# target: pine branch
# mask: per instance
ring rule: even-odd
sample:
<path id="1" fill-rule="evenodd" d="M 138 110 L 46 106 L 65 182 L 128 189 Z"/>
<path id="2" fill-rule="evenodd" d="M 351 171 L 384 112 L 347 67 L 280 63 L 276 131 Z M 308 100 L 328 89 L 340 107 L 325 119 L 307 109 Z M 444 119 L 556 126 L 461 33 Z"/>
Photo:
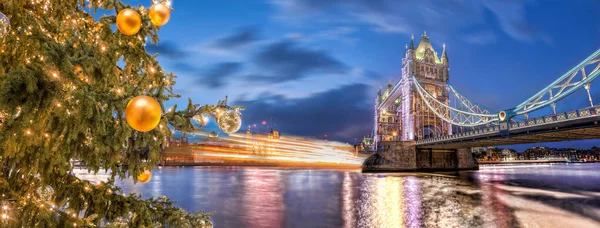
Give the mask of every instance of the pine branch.
<path id="1" fill-rule="evenodd" d="M 190 122 L 194 116 L 205 114 L 216 116 L 218 112 L 228 110 L 243 110 L 243 107 L 230 107 L 222 100 L 216 105 L 198 105 L 189 100 L 186 109 L 166 111 L 163 104 L 167 100 L 180 97 L 173 89 L 175 75 L 165 73 L 154 56 L 149 54 L 144 47 L 148 37 L 153 44 L 158 42 L 157 27 L 152 25 L 147 15 L 142 13 L 142 28 L 136 35 L 126 36 L 110 28 L 116 23 L 116 14 L 126 7 L 142 12 L 142 6 L 134 8 L 117 0 L 101 1 L 66 0 L 62 1 L 38 0 L 32 1 L 10 1 L 0 3 L 0 11 L 10 18 L 10 34 L 0 38 L 0 165 L 0 192 L 10 192 L 9 204 L 13 205 L 15 226 L 64 226 L 74 221 L 78 224 L 109 226 L 121 223 L 128 226 L 186 226 L 197 227 L 210 224 L 210 215 L 199 212 L 190 214 L 175 206 L 167 198 L 143 199 L 138 195 L 122 196 L 122 190 L 113 185 L 116 178 L 135 180 L 141 172 L 154 168 L 160 160 L 167 138 L 171 136 L 170 127 L 190 132 L 196 127 Z M 135 131 L 126 123 L 124 110 L 129 100 L 138 95 L 151 96 L 159 102 L 164 112 L 157 129 L 143 133 Z M 97 187 L 72 175 L 74 160 L 79 161 L 91 172 L 102 170 L 109 172 L 109 181 Z M 75 213 L 77 217 L 59 216 L 37 206 L 28 206 L 32 201 L 54 204 L 63 213 Z M 37 192 L 48 188 L 52 189 L 51 200 L 45 199 Z M 114 12 L 115 15 L 106 15 L 97 20 L 96 12 Z"/>

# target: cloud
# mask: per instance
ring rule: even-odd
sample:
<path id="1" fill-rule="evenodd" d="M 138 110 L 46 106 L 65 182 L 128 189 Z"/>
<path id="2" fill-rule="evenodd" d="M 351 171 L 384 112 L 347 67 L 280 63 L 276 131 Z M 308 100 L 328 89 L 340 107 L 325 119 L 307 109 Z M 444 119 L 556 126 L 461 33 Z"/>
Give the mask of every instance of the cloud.
<path id="1" fill-rule="evenodd" d="M 407 34 L 414 33 L 416 29 L 424 29 L 446 33 L 459 32 L 465 27 L 472 25 L 483 25 L 490 26 L 497 23 L 501 30 L 516 40 L 529 42 L 539 40 L 550 42 L 550 37 L 527 21 L 526 13 L 526 5 L 534 1 L 500 0 L 474 1 L 460 0 L 449 0 L 445 1 L 431 0 L 408 0 L 404 1 L 392 0 L 332 0 L 328 1 L 314 0 L 271 0 L 271 2 L 279 11 L 277 18 L 284 21 L 320 21 L 335 21 L 331 18 L 340 21 L 350 21 L 371 26 L 374 31 L 388 33 L 402 33 Z M 490 21 L 486 15 L 489 11 L 498 20 Z"/>
<path id="2" fill-rule="evenodd" d="M 468 43 L 480 45 L 490 44 L 496 42 L 496 37 L 494 33 L 490 31 L 482 31 L 484 32 L 479 32 L 470 34 L 464 37 L 464 40 Z"/>
<path id="3" fill-rule="evenodd" d="M 187 52 L 182 49 L 176 44 L 174 42 L 168 41 L 164 41 L 166 42 L 161 42 L 157 45 L 150 43 L 146 46 L 146 49 L 149 53 L 154 54 L 158 52 L 159 56 L 168 58 L 173 59 L 179 59 L 183 58 L 188 57 L 188 52 Z"/>
<path id="4" fill-rule="evenodd" d="M 353 142 L 353 139 L 362 137 L 370 132 L 372 128 L 372 106 L 369 102 L 373 94 L 369 94 L 370 88 L 368 85 L 357 83 L 342 86 L 338 88 L 322 92 L 312 94 L 312 96 L 302 98 L 288 99 L 281 95 L 265 94 L 258 97 L 254 100 L 238 100 L 233 103 L 236 105 L 241 105 L 247 107 L 243 114 L 243 120 L 245 125 L 249 125 L 263 121 L 272 119 L 282 134 L 305 136 L 320 137 L 327 133 L 329 139 L 340 141 Z"/>
<path id="5" fill-rule="evenodd" d="M 313 34 L 305 34 L 294 32 L 286 34 L 284 38 L 305 42 L 310 42 L 324 40 L 328 40 L 339 41 L 345 44 L 352 45 L 356 44 L 359 40 L 350 36 L 358 31 L 358 28 L 349 26 L 339 26 L 329 29 L 323 30 Z"/>
<path id="6" fill-rule="evenodd" d="M 341 74 L 349 72 L 349 67 L 331 56 L 325 51 L 302 47 L 291 41 L 280 41 L 268 45 L 251 58 L 251 61 L 261 72 L 248 75 L 247 78 L 253 81 L 259 81 L 275 83 L 297 80 L 307 77 L 310 74 Z"/>
<path id="7" fill-rule="evenodd" d="M 205 72 L 203 77 L 199 81 L 200 84 L 206 83 L 209 87 L 219 88 L 223 86 L 226 82 L 224 81 L 239 72 L 243 67 L 242 63 L 236 62 L 222 62 L 224 63 L 219 63 L 212 66 Z"/>
<path id="8" fill-rule="evenodd" d="M 228 80 L 237 73 L 241 71 L 243 67 L 243 64 L 239 62 L 223 62 L 219 63 L 216 63 L 203 68 L 199 68 L 185 63 L 178 63 L 173 66 L 178 69 L 186 72 L 191 74 L 195 79 L 196 84 L 199 85 L 214 89 L 221 88 L 226 85 Z"/>
<path id="9" fill-rule="evenodd" d="M 223 37 L 216 40 L 211 46 L 216 48 L 225 49 L 232 49 L 246 45 L 256 41 L 260 40 L 259 32 L 257 28 L 253 27 L 245 27 L 239 29 L 232 34 Z"/>
<path id="10" fill-rule="evenodd" d="M 494 13 L 502 30 L 510 36 L 518 40 L 531 42 L 537 39 L 542 40 L 546 42 L 550 42 L 550 37 L 526 21 L 525 6 L 522 1 L 502 1 L 498 0 L 496 1 L 485 1 L 484 3 L 485 7 Z"/>

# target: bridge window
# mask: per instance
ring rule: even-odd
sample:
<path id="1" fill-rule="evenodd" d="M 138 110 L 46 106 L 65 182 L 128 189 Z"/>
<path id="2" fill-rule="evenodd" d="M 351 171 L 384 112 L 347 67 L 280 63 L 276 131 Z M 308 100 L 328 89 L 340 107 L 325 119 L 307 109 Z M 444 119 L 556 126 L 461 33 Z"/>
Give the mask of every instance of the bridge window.
<path id="1" fill-rule="evenodd" d="M 421 71 L 424 71 L 424 67 L 422 65 L 421 67 Z"/>
<path id="2" fill-rule="evenodd" d="M 393 118 L 391 117 L 389 117 L 388 120 L 389 123 L 393 123 Z"/>

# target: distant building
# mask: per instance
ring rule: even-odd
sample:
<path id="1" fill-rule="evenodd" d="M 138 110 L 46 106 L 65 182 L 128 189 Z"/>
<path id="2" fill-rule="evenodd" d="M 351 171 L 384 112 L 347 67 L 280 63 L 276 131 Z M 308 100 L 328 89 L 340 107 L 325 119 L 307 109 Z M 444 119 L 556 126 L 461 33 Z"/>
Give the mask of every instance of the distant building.
<path id="1" fill-rule="evenodd" d="M 167 137 L 167 146 L 178 146 L 190 144 L 189 143 L 188 139 L 185 135 L 181 137 Z"/>
<path id="2" fill-rule="evenodd" d="M 275 128 L 272 128 L 268 135 L 268 138 L 273 139 L 279 139 L 280 137 L 279 131 Z"/>
<path id="3" fill-rule="evenodd" d="M 506 161 L 517 160 L 518 155 L 516 151 L 513 149 L 506 148 L 484 147 L 480 147 L 478 148 L 472 149 L 475 158 L 480 161 Z"/>
<path id="4" fill-rule="evenodd" d="M 501 160 L 506 161 L 516 160 L 517 156 L 517 152 L 513 149 L 511 149 L 505 148 L 501 150 Z"/>
<path id="5" fill-rule="evenodd" d="M 580 149 L 564 148 L 534 147 L 527 149 L 523 152 L 519 153 L 512 149 L 504 148 L 480 147 L 478 148 L 472 148 L 473 156 L 479 161 L 501 161 L 524 160 L 564 160 L 584 162 L 593 162 L 600 161 L 600 148 L 596 147 L 592 147 L 591 149 Z"/>
<path id="6" fill-rule="evenodd" d="M 209 138 L 213 138 L 215 139 L 219 137 L 219 134 L 216 132 L 211 132 L 207 137 L 207 138 L 211 139 Z"/>

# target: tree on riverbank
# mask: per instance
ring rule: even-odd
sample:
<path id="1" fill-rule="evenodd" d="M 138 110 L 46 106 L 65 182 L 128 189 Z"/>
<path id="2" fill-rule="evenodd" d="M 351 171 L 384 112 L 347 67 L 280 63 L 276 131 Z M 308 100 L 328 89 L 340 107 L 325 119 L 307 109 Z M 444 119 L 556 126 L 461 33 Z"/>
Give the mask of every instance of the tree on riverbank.
<path id="1" fill-rule="evenodd" d="M 0 226 L 19 227 L 113 226 L 144 227 L 166 226 L 177 227 L 194 227 L 211 226 L 209 215 L 198 212 L 191 214 L 175 206 L 165 197 L 142 200 L 139 195 L 125 195 L 114 183 L 115 178 L 132 178 L 156 166 L 170 133 L 169 126 L 182 130 L 192 130 L 191 117 L 203 112 L 210 112 L 214 106 L 193 105 L 191 101 L 185 110 L 165 110 L 162 102 L 179 96 L 172 91 L 175 76 L 164 72 L 153 55 L 148 54 L 145 48 L 147 38 L 157 44 L 159 27 L 155 26 L 142 6 L 132 7 L 119 1 L 85 0 L 16 0 L 0 2 L 0 10 L 10 21 L 0 26 L 0 165 Z M 129 101 L 139 95 L 146 95 L 159 102 L 162 110 L 158 127 L 146 132 L 136 131 L 127 124 L 125 111 Z M 125 35 L 116 29 L 116 14 L 125 9 L 133 10 L 141 16 L 141 28 L 133 35 Z M 91 171 L 107 170 L 111 176 L 106 183 L 91 183 L 80 179 L 71 174 L 76 160 Z"/>

